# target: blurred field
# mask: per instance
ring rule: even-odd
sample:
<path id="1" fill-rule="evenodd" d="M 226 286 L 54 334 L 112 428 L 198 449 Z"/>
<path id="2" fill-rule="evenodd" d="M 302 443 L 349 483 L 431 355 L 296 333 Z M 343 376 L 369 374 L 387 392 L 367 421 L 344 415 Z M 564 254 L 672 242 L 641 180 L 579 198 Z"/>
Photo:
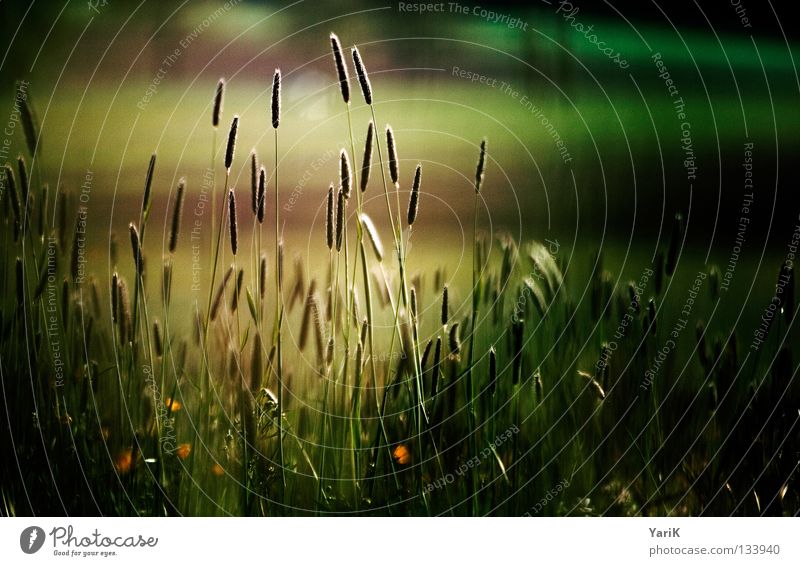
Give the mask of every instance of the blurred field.
<path id="1" fill-rule="evenodd" d="M 542 515 L 798 514 L 798 399 L 793 268 L 784 261 L 798 214 L 793 190 L 800 136 L 793 58 L 800 52 L 775 32 L 750 35 L 727 23 L 715 34 L 683 23 L 678 31 L 643 16 L 633 28 L 599 8 L 581 13 L 629 59 L 631 69 L 617 69 L 548 8 L 500 7 L 532 24 L 525 34 L 470 17 L 417 17 L 365 4 L 345 15 L 336 6 L 239 3 L 204 23 L 220 7 L 213 3 L 130 5 L 120 2 L 93 12 L 71 4 L 57 14 L 35 8 L 3 62 L 0 108 L 12 108 L 15 79 L 27 79 L 40 135 L 35 157 L 21 125 L 11 134 L 3 187 L 1 351 L 4 405 L 2 512 L 6 514 L 280 515 L 284 514 L 529 515 L 557 484 L 566 490 Z M 391 123 L 399 147 L 399 206 L 403 260 L 395 254 L 377 154 L 362 209 L 374 219 L 386 251 L 382 262 L 356 247 L 358 196 L 349 201 L 343 251 L 326 247 L 326 198 L 329 184 L 341 185 L 339 151 L 346 148 L 358 173 L 370 111 L 351 76 L 353 146 L 330 52 L 329 31 L 362 50 L 374 90 L 378 140 Z M 241 120 L 229 185 L 237 196 L 237 256 L 217 216 L 226 204 L 223 160 L 232 116 Z M 755 195 L 745 239 L 736 241 L 743 196 L 743 146 L 754 143 Z M 251 212 L 250 149 L 267 171 L 266 216 L 261 227 Z M 690 128 L 683 128 L 651 57 L 659 52 L 685 100 Z M 759 354 L 751 345 L 774 298 L 779 275 L 792 278 Z M 272 72 L 282 68 L 282 108 L 277 150 L 270 118 Z M 405 208 L 416 164 L 423 168 L 418 219 L 409 228 Z M 178 183 L 186 179 L 177 250 L 168 250 Z M 213 96 L 219 76 L 227 80 L 220 128 L 211 129 Z M 73 266 L 84 220 L 88 279 L 79 282 Z M 699 176 L 688 183 L 681 130 L 689 131 Z M 475 195 L 476 162 L 482 138 L 488 138 L 485 182 Z M 283 303 L 276 300 L 277 233 L 283 240 Z M 735 245 L 742 245 L 729 290 L 718 285 Z M 143 202 L 148 160 L 157 155 L 150 198 Z M 139 234 L 145 235 L 141 273 L 134 266 Z M 5 6 L 7 37 L 21 10 Z M 258 280 L 259 253 L 265 253 L 265 286 Z M 441 320 L 445 284 L 450 302 Z"/>

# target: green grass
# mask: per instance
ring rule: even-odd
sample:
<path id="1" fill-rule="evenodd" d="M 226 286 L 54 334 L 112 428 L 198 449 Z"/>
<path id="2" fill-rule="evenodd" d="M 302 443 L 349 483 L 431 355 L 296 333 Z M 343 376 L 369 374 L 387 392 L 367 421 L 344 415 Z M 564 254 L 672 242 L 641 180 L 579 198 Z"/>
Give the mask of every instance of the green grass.
<path id="1" fill-rule="evenodd" d="M 222 241 L 216 254 L 201 257 L 200 290 L 192 289 L 192 202 L 185 205 L 183 229 L 175 255 L 164 252 L 171 204 L 162 198 L 143 208 L 127 181 L 121 188 L 120 209 L 135 222 L 143 240 L 145 269 L 139 281 L 126 237 L 118 236 L 118 252 L 106 255 L 106 241 L 89 241 L 86 281 L 78 282 L 71 269 L 77 199 L 66 200 L 66 215 L 39 214 L 54 207 L 43 191 L 59 139 L 53 135 L 31 178 L 29 216 L 15 215 L 8 190 L 3 199 L 0 346 L 3 404 L 2 513 L 9 515 L 292 515 L 296 514 L 459 515 L 611 515 L 795 514 L 799 511 L 797 422 L 800 398 L 791 346 L 793 307 L 778 315 L 758 356 L 749 347 L 783 258 L 770 256 L 768 269 L 742 260 L 731 292 L 722 300 L 707 276 L 688 315 L 681 313 L 696 273 L 712 270 L 688 250 L 670 278 L 651 262 L 652 251 L 637 246 L 626 256 L 618 244 L 603 250 L 564 238 L 552 258 L 545 243 L 521 241 L 490 227 L 479 207 L 475 236 L 443 227 L 435 198 L 470 201 L 478 141 L 488 133 L 490 155 L 483 191 L 492 210 L 492 191 L 505 184 L 491 156 L 515 155 L 514 147 L 491 144 L 493 130 L 463 113 L 442 112 L 436 104 L 392 100 L 393 89 L 371 109 L 354 104 L 353 127 L 375 116 L 379 142 L 385 122 L 407 121 L 397 131 L 403 188 L 410 184 L 411 160 L 441 147 L 441 139 L 425 131 L 465 124 L 456 154 L 466 183 L 428 192 L 428 174 L 423 175 L 419 220 L 410 231 L 404 219 L 407 199 L 374 170 L 367 193 L 350 199 L 346 237 L 341 252 L 327 250 L 323 226 L 306 224 L 323 191 L 303 195 L 302 215 L 274 214 L 311 158 L 339 139 L 359 172 L 361 154 L 343 110 L 306 139 L 300 99 L 286 101 L 279 139 L 262 139 L 267 105 L 251 90 L 230 87 L 225 109 L 242 108 L 237 157 L 229 186 L 237 188 L 240 235 L 235 267 L 244 271 L 242 292 L 234 299 L 236 275 L 225 286 L 218 316 L 208 314 L 229 257 L 225 190 L 215 191 L 223 223 L 201 230 L 200 250 Z M 133 131 L 121 114 L 100 135 L 106 147 L 120 148 L 135 139 L 121 169 L 143 180 L 148 156 L 162 131 L 184 131 L 187 149 L 171 143 L 158 148 L 157 183 L 171 187 L 170 171 L 186 172 L 190 189 L 208 165 L 208 154 L 189 149 L 208 146 L 211 90 L 192 88 L 174 120 L 159 121 L 145 112 Z M 280 195 L 270 175 L 266 201 L 274 203 L 263 232 L 246 210 L 248 186 L 236 174 L 249 168 L 248 149 L 256 146 L 270 173 L 280 168 Z M 387 253 L 379 263 L 361 238 L 356 213 L 362 208 L 379 222 Z M 324 320 L 309 329 L 321 335 L 298 347 L 312 280 Z M 110 273 L 127 282 L 129 308 L 111 312 Z M 268 252 L 268 290 L 262 298 L 254 273 L 262 250 Z M 682 317 L 672 347 L 651 383 L 645 378 Z M 102 103 L 89 99 L 80 127 L 93 131 Z M 498 119 L 513 120 L 520 110 L 497 98 Z M 164 262 L 174 269 L 169 300 L 161 293 Z M 112 151 L 101 152 L 97 170 L 119 170 Z M 448 283 L 450 307 L 446 325 L 440 320 L 442 284 Z M 218 189 L 223 189 L 223 147 L 212 161 Z M 640 281 L 645 270 L 654 270 L 633 302 L 627 281 Z M 497 355 L 497 388 L 489 388 L 489 349 Z M 765 281 L 757 297 L 748 296 L 739 281 Z M 279 238 L 285 242 L 282 285 L 277 284 Z M 91 155 L 90 136 L 76 136 L 76 150 Z M 587 113 L 603 123 L 604 107 L 589 105 Z M 156 347 L 152 324 L 159 320 L 163 343 Z M 410 316 L 411 288 L 418 302 L 417 317 Z M 172 105 L 174 93 L 164 92 L 157 104 Z M 437 364 L 432 348 L 438 338 L 443 342 Z M 360 325 L 365 315 L 370 324 L 363 342 Z M 740 319 L 728 305 L 742 304 Z M 323 168 L 335 173 L 336 158 Z M 656 322 L 647 308 L 652 297 Z"/>

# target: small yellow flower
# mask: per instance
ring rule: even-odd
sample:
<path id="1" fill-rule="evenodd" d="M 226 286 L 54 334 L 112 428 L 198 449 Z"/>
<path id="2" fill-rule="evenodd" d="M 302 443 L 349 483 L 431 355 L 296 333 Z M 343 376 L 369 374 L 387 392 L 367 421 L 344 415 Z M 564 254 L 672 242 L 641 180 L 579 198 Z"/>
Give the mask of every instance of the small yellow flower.
<path id="1" fill-rule="evenodd" d="M 393 456 L 396 462 L 401 465 L 405 465 L 411 462 L 411 455 L 407 447 L 403 444 L 398 444 L 393 451 Z"/>
<path id="2" fill-rule="evenodd" d="M 133 462 L 133 453 L 132 448 L 122 448 L 117 454 L 114 460 L 115 469 L 121 474 L 127 474 L 131 469 Z"/>
<path id="3" fill-rule="evenodd" d="M 178 446 L 176 450 L 176 454 L 181 460 L 185 460 L 190 454 L 192 448 L 190 443 L 183 443 Z"/>

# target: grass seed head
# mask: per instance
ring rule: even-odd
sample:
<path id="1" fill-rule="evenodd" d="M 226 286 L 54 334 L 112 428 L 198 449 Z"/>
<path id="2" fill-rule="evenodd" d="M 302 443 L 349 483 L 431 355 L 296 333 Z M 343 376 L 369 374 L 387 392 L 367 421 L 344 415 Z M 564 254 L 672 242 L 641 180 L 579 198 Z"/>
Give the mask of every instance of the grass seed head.
<path id="1" fill-rule="evenodd" d="M 221 114 L 223 107 L 223 99 L 225 84 L 224 78 L 220 78 L 217 85 L 215 95 L 212 116 L 212 124 L 214 128 L 218 127 Z"/>
<path id="2" fill-rule="evenodd" d="M 329 250 L 333 250 L 335 225 L 334 220 L 334 187 L 331 182 L 328 191 L 326 213 L 326 242 Z"/>
<path id="3" fill-rule="evenodd" d="M 479 193 L 483 182 L 485 171 L 485 157 L 487 141 L 485 138 L 481 141 L 479 157 L 476 169 L 475 184 L 475 190 L 476 194 Z"/>
<path id="4" fill-rule="evenodd" d="M 154 174 L 154 170 L 156 162 L 156 155 L 154 152 L 151 156 L 148 167 L 143 195 L 142 208 L 143 213 L 149 209 L 151 201 L 152 189 L 152 185 Z"/>
<path id="5" fill-rule="evenodd" d="M 22 97 L 22 103 L 20 107 L 20 116 L 23 128 L 24 135 L 29 153 L 32 157 L 41 142 L 38 121 L 36 114 L 31 103 L 28 94 Z M 19 94 L 22 90 L 21 83 L 17 83 L 17 91 Z"/>
<path id="6" fill-rule="evenodd" d="M 10 195 L 10 198 L 15 218 L 17 222 L 21 222 L 22 215 L 21 212 L 21 207 L 18 193 L 17 193 L 14 173 L 10 166 L 4 164 L 3 169 L 3 182 L 5 185 L 7 191 Z"/>
<path id="7" fill-rule="evenodd" d="M 271 119 L 273 128 L 277 129 L 280 123 L 281 107 L 281 73 L 280 69 L 275 69 L 273 78 L 271 102 Z"/>
<path id="8" fill-rule="evenodd" d="M 230 171 L 233 162 L 235 150 L 239 119 L 238 115 L 235 115 L 233 119 L 230 127 L 228 140 L 226 149 L 225 162 L 226 170 Z"/>
<path id="9" fill-rule="evenodd" d="M 238 232 L 235 195 L 233 189 L 230 189 L 228 195 L 229 223 L 230 231 L 231 249 L 234 256 L 237 254 L 238 248 Z"/>
<path id="10" fill-rule="evenodd" d="M 243 282 L 243 276 L 244 272 L 243 269 L 239 269 L 237 275 L 236 283 L 233 292 L 231 302 L 231 312 L 235 313 L 238 308 L 239 301 Z"/>
<path id="11" fill-rule="evenodd" d="M 329 35 L 336 68 L 341 92 L 343 100 L 346 104 L 349 104 L 350 100 L 349 77 L 347 67 L 345 63 L 339 39 L 334 32 Z"/>
<path id="12" fill-rule="evenodd" d="M 181 177 L 178 184 L 177 191 L 174 204 L 169 242 L 169 249 L 170 253 L 174 253 L 176 249 L 180 228 L 183 203 L 186 179 Z"/>
<path id="13" fill-rule="evenodd" d="M 260 169 L 259 174 L 257 194 L 257 218 L 259 223 L 263 224 L 265 213 L 266 187 L 266 172 L 263 166 Z"/>
<path id="14" fill-rule="evenodd" d="M 352 181 L 349 157 L 345 149 L 342 149 L 340 153 L 340 180 L 342 189 L 346 198 L 350 199 Z"/>
<path id="15" fill-rule="evenodd" d="M 445 326 L 448 324 L 449 315 L 449 311 L 448 286 L 444 285 L 442 289 L 442 298 L 441 321 L 442 325 Z"/>
<path id="16" fill-rule="evenodd" d="M 138 230 L 134 223 L 129 223 L 129 229 L 133 258 L 137 276 L 141 276 L 143 269 L 143 262 L 140 238 Z"/>
<path id="17" fill-rule="evenodd" d="M 162 335 L 160 325 L 157 319 L 153 323 L 153 334 L 155 350 L 158 357 L 163 357 L 163 346 Z"/>
<path id="18" fill-rule="evenodd" d="M 368 127 L 361 170 L 360 186 L 362 193 L 365 192 L 368 185 L 370 175 L 374 138 L 374 125 L 371 119 L 368 125 Z"/>
<path id="19" fill-rule="evenodd" d="M 338 192 L 337 200 L 336 215 L 336 251 L 339 252 L 342 246 L 344 231 L 344 226 L 345 208 L 346 204 L 343 190 L 340 188 Z"/>
<path id="20" fill-rule="evenodd" d="M 112 322 L 117 323 L 119 319 L 119 286 L 118 288 L 119 276 L 115 271 L 112 276 L 111 291 L 111 298 L 112 308 L 111 306 Z"/>
<path id="21" fill-rule="evenodd" d="M 399 175 L 399 168 L 396 145 L 393 131 L 390 125 L 386 125 L 386 135 L 388 156 L 389 162 L 390 176 L 392 181 L 395 185 L 398 183 Z"/>
<path id="22" fill-rule="evenodd" d="M 18 168 L 22 200 L 24 203 L 28 203 L 29 187 L 29 180 L 27 168 L 25 160 L 23 156 L 19 154 L 18 159 Z"/>
<path id="23" fill-rule="evenodd" d="M 459 359 L 461 349 L 461 345 L 459 333 L 459 323 L 457 322 L 451 326 L 448 337 L 450 352 L 450 357 L 453 359 Z"/>
<path id="24" fill-rule="evenodd" d="M 267 274 L 267 259 L 265 254 L 262 254 L 260 259 L 259 282 L 259 294 L 262 299 L 265 295 L 266 288 Z"/>
<path id="25" fill-rule="evenodd" d="M 257 160 L 257 154 L 253 149 L 250 156 L 251 158 L 251 206 L 253 214 L 257 216 L 258 208 L 259 172 Z"/>
<path id="26" fill-rule="evenodd" d="M 357 47 L 353 47 L 351 52 L 356 72 L 364 99 L 368 105 L 372 105 L 372 90 L 368 75 Z"/>
<path id="27" fill-rule="evenodd" d="M 173 265 L 171 260 L 166 260 L 163 265 L 162 286 L 162 299 L 165 305 L 169 306 L 171 295 L 172 275 Z"/>
<path id="28" fill-rule="evenodd" d="M 414 179 L 410 196 L 407 217 L 409 226 L 412 226 L 417 217 L 419 202 L 419 194 L 421 178 L 421 165 L 418 164 L 416 168 Z"/>
<path id="29" fill-rule="evenodd" d="M 228 282 L 233 274 L 233 266 L 230 266 L 227 270 L 220 284 L 214 299 L 211 310 L 210 317 L 211 320 L 215 320 L 218 313 L 219 308 L 221 304 L 223 295 Z"/>

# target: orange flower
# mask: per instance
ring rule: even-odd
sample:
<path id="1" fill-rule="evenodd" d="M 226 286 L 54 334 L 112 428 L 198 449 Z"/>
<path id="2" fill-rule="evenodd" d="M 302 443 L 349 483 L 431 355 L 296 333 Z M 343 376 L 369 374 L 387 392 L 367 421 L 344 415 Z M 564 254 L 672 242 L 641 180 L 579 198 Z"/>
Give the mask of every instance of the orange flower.
<path id="1" fill-rule="evenodd" d="M 181 404 L 178 400 L 174 400 L 170 397 L 165 398 L 165 405 L 169 411 L 171 406 L 171 412 L 175 412 L 181 409 L 182 405 Z"/>
<path id="2" fill-rule="evenodd" d="M 216 476 L 219 477 L 223 476 L 225 472 L 223 467 L 218 463 L 214 463 L 211 468 L 211 473 Z"/>
<path id="3" fill-rule="evenodd" d="M 192 447 L 190 443 L 182 443 L 177 447 L 176 452 L 177 456 L 182 460 L 184 460 L 190 455 Z"/>
<path id="4" fill-rule="evenodd" d="M 115 467 L 118 473 L 125 474 L 130 471 L 133 461 L 133 453 L 132 448 L 122 448 L 117 454 L 114 461 Z"/>
<path id="5" fill-rule="evenodd" d="M 397 463 L 401 465 L 407 465 L 411 460 L 411 454 L 407 448 L 404 444 L 400 444 L 395 447 L 393 452 L 393 456 Z"/>

